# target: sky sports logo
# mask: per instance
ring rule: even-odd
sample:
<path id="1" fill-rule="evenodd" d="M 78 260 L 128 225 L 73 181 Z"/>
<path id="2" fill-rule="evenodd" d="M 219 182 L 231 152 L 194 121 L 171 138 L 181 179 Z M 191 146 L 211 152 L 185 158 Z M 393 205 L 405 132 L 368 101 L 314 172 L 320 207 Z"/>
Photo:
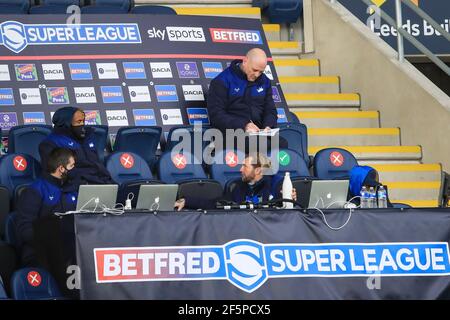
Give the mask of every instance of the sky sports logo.
<path id="1" fill-rule="evenodd" d="M 155 126 L 157 125 L 154 111 L 153 109 L 133 109 L 133 115 L 136 127 L 137 126 Z"/>
<path id="2" fill-rule="evenodd" d="M 316 277 L 352 277 L 385 276 L 449 276 L 450 270 L 448 242 L 406 243 L 333 243 L 311 244 L 263 244 L 249 239 L 238 239 L 222 245 L 200 246 L 106 248 L 94 248 L 94 260 L 97 283 L 164 281 L 189 281 L 226 280 L 238 288 L 249 293 L 256 290 L 271 278 Z"/>
<path id="3" fill-rule="evenodd" d="M 0 88 L 0 106 L 11 106 L 15 105 L 15 102 L 12 88 Z"/>
<path id="4" fill-rule="evenodd" d="M 146 74 L 144 64 L 143 62 L 123 62 L 123 66 L 126 79 L 146 79 Z"/>
<path id="5" fill-rule="evenodd" d="M 89 63 L 69 63 L 69 67 L 72 81 L 73 80 L 91 80 L 93 79 L 91 70 L 90 65 Z"/>
<path id="6" fill-rule="evenodd" d="M 247 30 L 233 29 L 213 28 L 209 28 L 211 36 L 213 42 L 226 43 L 233 43 L 256 44 L 262 44 L 262 38 L 260 32 L 257 30 Z"/>
<path id="7" fill-rule="evenodd" d="M 147 30 L 147 34 L 150 39 L 156 39 L 165 40 L 167 35 L 167 39 L 172 42 L 206 42 L 205 36 L 203 30 L 203 28 L 199 27 L 181 27 L 167 26 L 165 30 L 161 29 L 154 28 Z"/>
<path id="8" fill-rule="evenodd" d="M 19 53 L 30 45 L 65 45 L 70 44 L 74 45 L 81 44 L 133 44 L 142 43 L 138 25 L 134 23 L 126 24 L 80 24 L 75 28 L 69 24 L 25 24 L 15 21 L 5 21 L 0 26 L 0 45 L 4 46 L 15 53 Z"/>

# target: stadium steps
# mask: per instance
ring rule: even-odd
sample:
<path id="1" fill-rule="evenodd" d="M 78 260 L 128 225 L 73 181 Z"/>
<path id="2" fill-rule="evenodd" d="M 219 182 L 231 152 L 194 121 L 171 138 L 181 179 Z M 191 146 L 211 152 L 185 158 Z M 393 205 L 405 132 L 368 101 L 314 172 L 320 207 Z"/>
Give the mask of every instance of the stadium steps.
<path id="1" fill-rule="evenodd" d="M 294 112 L 301 122 L 305 124 L 309 128 L 339 128 L 337 127 L 346 128 L 380 128 L 379 111 L 298 111 Z"/>
<path id="2" fill-rule="evenodd" d="M 200 7 L 196 6 L 188 7 L 174 5 L 172 6 L 179 15 L 190 15 L 213 16 L 231 17 L 244 18 L 261 19 L 261 15 L 260 8 L 256 7 L 246 7 L 224 6 L 220 6 L 216 7 L 210 6 L 206 6 Z"/>
<path id="3" fill-rule="evenodd" d="M 284 95 L 286 100 L 289 107 L 331 107 L 360 107 L 360 98 L 359 94 L 353 93 L 288 93 Z"/>
<path id="4" fill-rule="evenodd" d="M 285 56 L 283 57 L 288 58 L 298 58 L 299 54 L 303 53 L 302 52 L 302 47 L 300 42 L 294 41 L 268 41 L 268 45 L 272 55 L 275 59 Z"/>
<path id="5" fill-rule="evenodd" d="M 308 141 L 309 145 L 324 145 L 331 144 L 353 146 L 357 146 L 361 145 L 368 146 L 400 146 L 400 128 L 308 128 Z"/>
<path id="6" fill-rule="evenodd" d="M 296 59 L 274 59 L 274 63 L 277 74 L 280 76 L 288 77 L 293 76 L 320 76 L 320 64 L 319 60 L 313 59 Z"/>
<path id="7" fill-rule="evenodd" d="M 267 41 L 280 41 L 280 25 L 278 24 L 263 24 L 263 28 Z"/>
<path id="8" fill-rule="evenodd" d="M 283 90 L 284 94 L 294 93 L 340 93 L 340 82 L 339 77 L 335 76 L 279 76 L 279 81 Z"/>

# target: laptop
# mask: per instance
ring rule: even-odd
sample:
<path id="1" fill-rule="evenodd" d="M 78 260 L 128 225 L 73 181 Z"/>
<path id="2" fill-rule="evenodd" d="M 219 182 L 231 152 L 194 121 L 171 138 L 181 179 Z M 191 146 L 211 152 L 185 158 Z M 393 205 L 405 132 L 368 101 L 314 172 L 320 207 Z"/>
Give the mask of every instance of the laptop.
<path id="1" fill-rule="evenodd" d="M 139 195 L 137 203 L 136 209 L 141 209 L 155 211 L 174 211 L 174 205 L 177 197 L 178 189 L 178 184 L 163 184 L 159 185 L 140 185 Z"/>
<path id="2" fill-rule="evenodd" d="M 82 209 L 92 211 L 94 210 L 99 211 L 105 206 L 108 208 L 114 208 L 116 204 L 116 201 L 118 189 L 118 185 L 80 185 L 79 190 L 77 203 L 76 210 L 78 211 Z M 98 198 L 98 204 L 96 204 L 96 198 Z"/>
<path id="3" fill-rule="evenodd" d="M 343 208 L 346 201 L 349 187 L 349 180 L 313 180 L 312 182 L 308 208 L 318 208 L 322 209 L 331 208 Z"/>

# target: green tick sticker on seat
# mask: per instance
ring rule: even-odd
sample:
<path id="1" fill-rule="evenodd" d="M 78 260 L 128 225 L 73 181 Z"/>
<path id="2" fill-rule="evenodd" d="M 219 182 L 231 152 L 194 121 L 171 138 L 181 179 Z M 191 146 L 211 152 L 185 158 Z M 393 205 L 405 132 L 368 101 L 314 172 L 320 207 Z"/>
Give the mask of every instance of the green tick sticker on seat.
<path id="1" fill-rule="evenodd" d="M 285 166 L 289 165 L 290 161 L 291 161 L 290 156 L 286 151 L 281 151 L 280 153 L 279 151 L 278 157 L 280 165 Z"/>

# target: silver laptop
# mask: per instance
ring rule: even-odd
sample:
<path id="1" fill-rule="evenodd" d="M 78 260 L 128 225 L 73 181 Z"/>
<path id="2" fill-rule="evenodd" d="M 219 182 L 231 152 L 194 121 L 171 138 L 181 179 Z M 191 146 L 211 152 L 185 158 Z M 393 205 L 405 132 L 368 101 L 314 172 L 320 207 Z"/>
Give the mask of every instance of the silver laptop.
<path id="1" fill-rule="evenodd" d="M 101 211 L 102 208 L 106 207 L 111 209 L 115 207 L 118 189 L 118 185 L 80 185 L 79 190 L 76 211 L 83 209 L 84 210 L 93 211 L 95 208 L 95 211 Z"/>
<path id="2" fill-rule="evenodd" d="M 136 209 L 144 209 L 154 211 L 174 211 L 174 206 L 176 199 L 178 191 L 178 184 L 163 184 L 159 185 L 140 185 L 139 195 L 137 203 Z"/>
<path id="3" fill-rule="evenodd" d="M 308 208 L 318 208 L 322 209 L 331 208 L 343 208 L 345 203 L 347 200 L 347 196 L 349 185 L 349 180 L 313 180 L 312 183 Z"/>

